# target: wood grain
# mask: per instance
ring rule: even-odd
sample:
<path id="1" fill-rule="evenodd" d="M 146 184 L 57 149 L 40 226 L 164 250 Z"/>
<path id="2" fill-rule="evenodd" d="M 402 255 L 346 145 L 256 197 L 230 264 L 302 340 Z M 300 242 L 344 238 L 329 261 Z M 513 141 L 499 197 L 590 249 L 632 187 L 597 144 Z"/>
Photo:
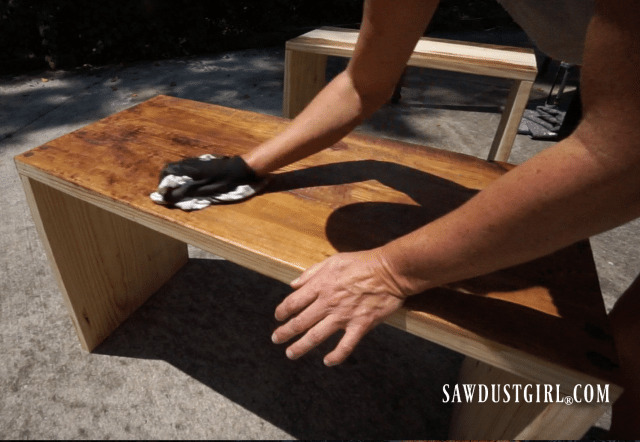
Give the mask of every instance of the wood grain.
<path id="1" fill-rule="evenodd" d="M 283 117 L 292 118 L 299 114 L 305 107 L 326 84 L 325 75 L 327 60 L 327 55 L 306 52 L 294 51 L 287 49 L 285 53 L 284 89 L 283 94 Z"/>
<path id="2" fill-rule="evenodd" d="M 238 155 L 275 135 L 289 124 L 288 120 L 165 96 L 161 96 L 119 113 L 16 157 L 17 170 L 24 176 L 161 233 L 209 251 L 284 282 L 290 282 L 306 268 L 339 251 L 360 250 L 380 245 L 454 209 L 514 166 L 503 163 L 490 163 L 468 156 L 437 150 L 432 148 L 354 134 L 322 152 L 278 171 L 265 193 L 240 204 L 215 206 L 192 214 L 156 205 L 147 196 L 156 188 L 158 172 L 166 162 L 207 153 Z M 615 383 L 617 372 L 615 354 L 589 244 L 584 242 L 532 263 L 447 287 L 440 288 L 412 298 L 403 310 L 391 318 L 388 323 L 527 379 L 560 384 L 567 392 L 577 383 L 602 381 Z M 615 399 L 620 390 L 612 384 L 612 395 Z"/>
<path id="3" fill-rule="evenodd" d="M 83 348 L 90 351 L 101 343 L 115 328 L 164 284 L 188 260 L 187 249 L 185 244 L 147 228 L 135 222 L 106 211 L 30 178 L 22 177 L 29 204 L 74 325 Z"/>

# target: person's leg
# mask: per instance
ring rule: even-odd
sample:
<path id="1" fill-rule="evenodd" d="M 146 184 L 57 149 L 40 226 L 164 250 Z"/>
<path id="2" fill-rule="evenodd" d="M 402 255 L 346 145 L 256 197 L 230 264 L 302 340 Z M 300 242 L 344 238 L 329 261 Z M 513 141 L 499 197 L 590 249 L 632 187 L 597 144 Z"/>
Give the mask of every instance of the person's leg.
<path id="1" fill-rule="evenodd" d="M 639 417 L 640 403 L 640 275 L 618 301 L 609 315 L 616 345 L 620 360 L 623 382 L 624 392 L 613 406 L 612 421 L 610 436 L 614 438 L 629 439 L 640 439 L 640 421 Z"/>

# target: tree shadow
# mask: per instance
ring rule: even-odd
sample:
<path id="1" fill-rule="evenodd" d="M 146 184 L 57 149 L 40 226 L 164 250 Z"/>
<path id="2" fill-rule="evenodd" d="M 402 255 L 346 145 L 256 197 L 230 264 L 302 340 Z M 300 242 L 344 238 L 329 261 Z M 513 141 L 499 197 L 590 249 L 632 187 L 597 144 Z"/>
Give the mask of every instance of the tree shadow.
<path id="1" fill-rule="evenodd" d="M 326 223 L 325 231 L 330 242 L 340 252 L 362 250 L 377 247 L 406 234 L 450 212 L 471 198 L 477 191 L 413 168 L 390 162 L 369 159 L 358 161 L 347 161 L 276 174 L 265 192 L 299 191 L 304 188 L 304 196 L 322 200 L 329 204 L 339 201 L 339 189 L 349 184 L 373 181 L 408 196 L 415 204 L 395 202 L 369 201 L 336 206 Z M 326 186 L 332 186 L 333 190 L 327 191 Z"/>

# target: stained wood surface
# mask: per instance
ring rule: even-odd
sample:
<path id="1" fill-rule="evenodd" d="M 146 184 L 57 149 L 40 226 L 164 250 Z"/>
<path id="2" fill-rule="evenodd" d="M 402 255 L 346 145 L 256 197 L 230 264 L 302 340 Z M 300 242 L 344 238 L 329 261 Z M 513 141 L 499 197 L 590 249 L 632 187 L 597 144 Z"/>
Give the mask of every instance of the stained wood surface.
<path id="1" fill-rule="evenodd" d="M 526 48 L 492 45 L 424 37 L 419 40 L 407 65 L 413 66 L 454 71 L 521 80 L 534 80 L 537 74 L 537 66 L 534 51 Z M 324 27 L 309 32 L 286 42 L 287 49 L 335 56 L 348 57 L 352 55 L 358 35 L 358 30 L 328 27 Z"/>
<path id="2" fill-rule="evenodd" d="M 454 209 L 513 166 L 425 147 L 353 134 L 327 150 L 278 171 L 266 192 L 243 203 L 217 206 L 189 213 L 153 204 L 148 195 L 157 185 L 158 173 L 165 163 L 206 153 L 241 154 L 275 135 L 288 124 L 288 120 L 160 95 L 135 107 L 106 118 L 16 157 L 20 174 L 167 235 L 209 251 L 287 283 L 311 265 L 339 251 L 360 250 L 378 246 Z M 439 288 L 411 298 L 404 308 L 387 322 L 499 368 L 539 382 L 560 383 L 567 393 L 578 383 L 616 380 L 616 358 L 590 249 L 586 241 L 538 261 L 448 287 Z M 619 390 L 612 384 L 613 398 Z"/>

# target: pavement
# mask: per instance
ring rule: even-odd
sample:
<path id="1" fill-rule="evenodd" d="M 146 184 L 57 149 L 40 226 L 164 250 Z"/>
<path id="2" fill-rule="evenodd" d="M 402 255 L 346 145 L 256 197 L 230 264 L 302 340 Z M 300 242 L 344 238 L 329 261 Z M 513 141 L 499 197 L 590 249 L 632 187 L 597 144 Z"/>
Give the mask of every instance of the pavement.
<path id="1" fill-rule="evenodd" d="M 164 94 L 274 115 L 281 115 L 284 54 L 282 47 L 224 53 L 208 56 L 63 71 L 49 71 L 0 77 L 0 211 L 0 355 L 0 438 L 10 439 L 445 439 L 452 408 L 442 402 L 442 385 L 455 382 L 462 356 L 384 325 L 372 331 L 345 365 L 328 369 L 321 362 L 331 342 L 296 362 L 286 360 L 283 348 L 269 342 L 275 323 L 272 310 L 289 291 L 287 286 L 191 247 L 191 262 L 91 354 L 81 350 L 38 237 L 13 162 L 13 156 L 159 94 Z M 502 80 L 410 68 L 399 104 L 388 105 L 357 130 L 483 157 L 487 155 L 509 85 Z M 605 303 L 609 309 L 640 269 L 640 222 L 636 221 L 591 239 Z M 519 164 L 553 143 L 518 135 L 509 161 Z M 537 81 L 529 108 L 545 100 L 552 71 Z M 610 418 L 606 414 L 589 433 L 595 436 L 608 428 Z M 328 71 L 335 73 L 342 67 L 340 60 L 332 60 Z"/>

